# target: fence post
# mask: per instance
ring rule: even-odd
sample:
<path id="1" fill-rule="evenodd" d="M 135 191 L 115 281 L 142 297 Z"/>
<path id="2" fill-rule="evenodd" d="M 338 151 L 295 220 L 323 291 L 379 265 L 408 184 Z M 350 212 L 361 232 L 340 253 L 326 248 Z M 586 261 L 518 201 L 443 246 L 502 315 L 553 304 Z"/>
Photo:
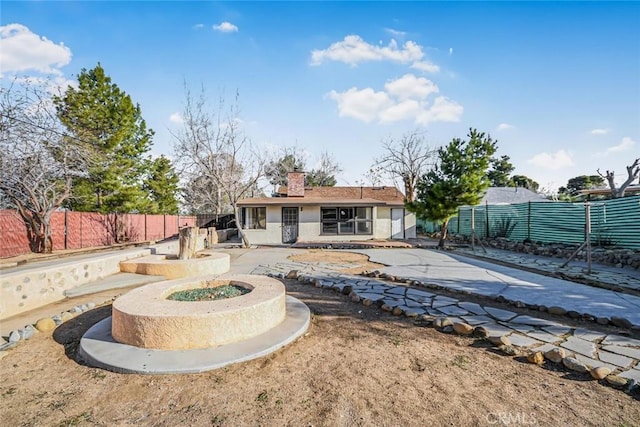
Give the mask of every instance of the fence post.
<path id="1" fill-rule="evenodd" d="M 592 269 L 591 260 L 591 221 L 590 206 L 590 202 L 587 201 L 585 204 L 585 236 L 587 252 L 587 274 L 591 274 Z"/>
<path id="2" fill-rule="evenodd" d="M 145 212 L 144 217 L 144 240 L 146 243 L 147 239 L 147 215 Z"/>
<path id="3" fill-rule="evenodd" d="M 457 224 L 457 233 L 459 236 L 460 232 L 460 216 L 461 210 L 460 212 L 460 207 L 458 207 Z"/>
<path id="4" fill-rule="evenodd" d="M 475 208 L 471 206 L 471 241 L 472 251 L 475 251 Z"/>
<path id="5" fill-rule="evenodd" d="M 65 209 L 64 214 L 64 248 L 65 250 L 68 249 L 68 210 Z"/>
<path id="6" fill-rule="evenodd" d="M 488 240 L 490 236 L 489 223 L 489 206 L 487 200 L 485 203 L 486 221 L 486 237 Z"/>
<path id="7" fill-rule="evenodd" d="M 166 214 L 163 214 L 163 239 L 166 239 Z"/>
<path id="8" fill-rule="evenodd" d="M 83 223 L 82 212 L 80 212 L 80 249 L 84 248 L 83 247 L 83 232 L 82 234 L 83 228 Z"/>
<path id="9" fill-rule="evenodd" d="M 527 223 L 527 240 L 530 241 L 531 239 L 531 201 L 529 201 L 528 204 Z"/>

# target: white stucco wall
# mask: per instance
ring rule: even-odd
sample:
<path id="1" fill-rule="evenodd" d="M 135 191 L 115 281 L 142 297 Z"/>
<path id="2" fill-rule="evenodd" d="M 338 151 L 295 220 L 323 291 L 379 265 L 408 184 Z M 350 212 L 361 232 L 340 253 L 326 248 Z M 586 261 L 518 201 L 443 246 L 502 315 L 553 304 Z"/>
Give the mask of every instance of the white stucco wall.
<path id="1" fill-rule="evenodd" d="M 321 206 L 303 206 L 299 211 L 298 241 L 347 241 L 375 239 L 389 239 L 391 235 L 391 207 L 373 207 L 373 235 L 352 235 L 321 235 L 320 214 Z M 277 245 L 282 244 L 282 206 L 267 206 L 266 210 L 267 224 L 265 230 L 258 230 L 248 229 L 244 231 L 252 245 Z M 405 238 L 416 238 L 416 220 L 414 215 L 405 210 Z"/>
<path id="2" fill-rule="evenodd" d="M 243 231 L 252 245 L 267 244 L 282 244 L 282 231 L 281 227 L 282 215 L 281 217 L 282 209 L 280 206 L 266 206 L 266 216 L 267 224 L 266 229 L 258 230 L 260 229 L 244 229 Z"/>

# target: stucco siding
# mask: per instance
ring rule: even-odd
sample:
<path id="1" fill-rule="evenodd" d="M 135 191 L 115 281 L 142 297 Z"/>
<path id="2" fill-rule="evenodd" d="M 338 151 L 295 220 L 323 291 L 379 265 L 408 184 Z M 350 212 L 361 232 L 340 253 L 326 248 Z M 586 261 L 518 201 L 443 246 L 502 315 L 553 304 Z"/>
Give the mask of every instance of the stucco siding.
<path id="1" fill-rule="evenodd" d="M 386 206 L 373 207 L 372 215 L 373 219 L 373 234 L 365 235 L 361 234 L 335 235 L 321 235 L 321 206 L 304 206 L 298 210 L 299 217 L 298 236 L 299 241 L 315 242 L 330 241 L 347 241 L 377 239 L 389 239 L 391 235 L 391 208 Z M 251 244 L 259 245 L 276 244 L 282 244 L 282 206 L 266 206 L 266 230 L 244 230 Z M 405 210 L 404 222 L 405 226 L 405 237 L 410 238 L 416 238 L 416 220 L 414 215 Z"/>

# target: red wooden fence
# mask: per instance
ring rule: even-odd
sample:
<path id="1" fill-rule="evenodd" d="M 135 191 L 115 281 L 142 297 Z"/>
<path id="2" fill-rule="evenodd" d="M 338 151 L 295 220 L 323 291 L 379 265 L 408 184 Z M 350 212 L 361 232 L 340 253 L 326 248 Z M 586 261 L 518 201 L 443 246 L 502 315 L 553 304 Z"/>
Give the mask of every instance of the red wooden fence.
<path id="1" fill-rule="evenodd" d="M 114 234 L 119 234 L 123 240 L 130 242 L 138 242 L 163 239 L 176 236 L 180 226 L 194 226 L 196 222 L 196 216 L 164 215 L 125 214 L 105 214 L 86 212 L 70 212 L 58 211 L 53 213 L 51 223 L 53 250 L 74 249 L 111 245 L 115 242 Z M 0 210 L 0 258 L 4 258 L 24 254 L 30 252 L 25 225 L 16 211 L 10 210 Z"/>

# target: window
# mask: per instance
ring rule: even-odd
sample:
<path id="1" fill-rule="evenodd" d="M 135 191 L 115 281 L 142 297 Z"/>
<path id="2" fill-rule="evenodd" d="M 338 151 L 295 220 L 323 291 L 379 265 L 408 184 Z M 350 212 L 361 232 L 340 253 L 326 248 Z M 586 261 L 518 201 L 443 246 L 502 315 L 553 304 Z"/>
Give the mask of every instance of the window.
<path id="1" fill-rule="evenodd" d="M 251 207 L 249 208 L 243 208 L 243 229 L 266 229 L 266 207 Z"/>
<path id="2" fill-rule="evenodd" d="M 372 234 L 372 207 L 333 207 L 331 208 L 321 208 L 321 234 Z"/>

